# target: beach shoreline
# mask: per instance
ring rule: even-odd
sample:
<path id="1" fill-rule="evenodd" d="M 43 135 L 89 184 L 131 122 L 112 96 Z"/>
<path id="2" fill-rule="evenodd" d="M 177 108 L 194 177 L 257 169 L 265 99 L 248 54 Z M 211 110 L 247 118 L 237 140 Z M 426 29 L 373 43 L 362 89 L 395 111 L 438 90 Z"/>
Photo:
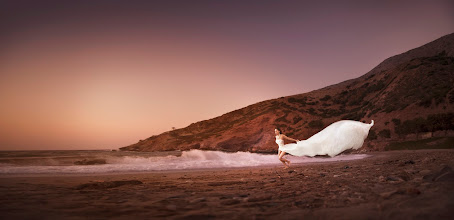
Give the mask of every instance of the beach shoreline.
<path id="1" fill-rule="evenodd" d="M 174 157 L 168 155 L 162 156 L 137 155 L 106 155 L 102 154 L 82 155 L 73 156 L 71 151 L 66 155 L 60 155 L 56 156 L 40 155 L 30 160 L 30 157 L 16 157 L 9 155 L 0 162 L 0 178 L 18 176 L 24 177 L 43 176 L 59 176 L 112 175 L 118 175 L 132 173 L 134 174 L 160 172 L 194 172 L 208 170 L 213 170 L 234 169 L 240 169 L 248 167 L 273 167 L 281 165 L 277 155 L 265 155 L 241 152 L 228 153 L 217 151 L 211 151 L 209 152 L 196 150 L 189 152 L 183 152 L 182 156 Z M 320 162 L 325 163 L 333 161 L 362 159 L 371 156 L 367 154 L 353 153 L 346 153 L 335 156 L 336 157 L 322 156 L 309 157 L 309 156 L 298 157 L 290 155 L 284 157 L 290 159 L 294 165 Z M 70 160 L 64 160 L 64 158 L 70 158 Z"/>
<path id="2" fill-rule="evenodd" d="M 0 176 L 0 196 L 1 200 L 0 215 L 2 219 L 64 218 L 77 219 L 93 218 L 98 219 L 124 219 L 128 218 L 151 219 L 272 219 L 280 218 L 291 219 L 307 218 L 312 219 L 405 219 L 414 218 L 437 219 L 448 219 L 454 217 L 454 172 L 454 150 L 450 149 L 435 150 L 431 149 L 376 152 L 366 152 L 371 156 L 356 160 L 317 162 L 302 164 L 294 164 L 287 170 L 280 166 L 271 165 L 256 167 L 216 168 L 185 170 L 154 171 L 135 173 L 96 174 L 20 176 Z"/>

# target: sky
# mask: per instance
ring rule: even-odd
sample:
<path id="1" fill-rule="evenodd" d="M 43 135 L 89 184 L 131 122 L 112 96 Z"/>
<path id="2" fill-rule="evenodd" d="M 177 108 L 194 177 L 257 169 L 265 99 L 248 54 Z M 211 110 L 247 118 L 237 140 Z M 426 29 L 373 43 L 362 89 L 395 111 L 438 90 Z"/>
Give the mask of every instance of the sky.
<path id="1" fill-rule="evenodd" d="M 142 139 L 176 128 L 183 128 L 194 122 L 209 119 L 264 100 L 304 93 L 363 75 L 385 59 L 423 45 L 454 31 L 454 1 L 429 0 L 397 1 L 270 1 L 266 0 L 216 1 L 133 1 L 106 0 L 102 1 L 35 1 L 9 0 L 1 3 L 0 18 L 0 150 L 99 149 L 114 149 L 135 143 Z"/>

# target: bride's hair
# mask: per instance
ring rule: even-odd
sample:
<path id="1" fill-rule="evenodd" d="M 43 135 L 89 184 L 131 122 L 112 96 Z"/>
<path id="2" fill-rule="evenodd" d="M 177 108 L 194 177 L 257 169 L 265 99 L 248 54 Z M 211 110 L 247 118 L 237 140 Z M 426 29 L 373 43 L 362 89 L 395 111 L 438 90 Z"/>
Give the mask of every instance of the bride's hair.
<path id="1" fill-rule="evenodd" d="M 282 133 L 281 129 L 277 128 L 275 129 L 278 130 L 281 135 Z"/>

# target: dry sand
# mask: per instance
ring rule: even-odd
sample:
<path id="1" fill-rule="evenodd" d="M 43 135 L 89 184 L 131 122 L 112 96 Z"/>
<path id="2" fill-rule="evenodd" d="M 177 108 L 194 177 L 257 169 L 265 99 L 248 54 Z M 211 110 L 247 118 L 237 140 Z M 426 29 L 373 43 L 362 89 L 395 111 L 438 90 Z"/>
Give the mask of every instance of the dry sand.
<path id="1" fill-rule="evenodd" d="M 176 171 L 130 174 L 75 176 L 71 175 L 23 177 L 15 176 L 0 176 L 0 219 L 172 219 L 410 219 L 454 219 L 454 150 L 418 150 L 407 151 L 371 152 L 373 156 L 362 160 L 301 164 L 293 164 L 290 170 L 284 170 L 281 166 L 226 169 L 213 169 L 190 171 Z"/>

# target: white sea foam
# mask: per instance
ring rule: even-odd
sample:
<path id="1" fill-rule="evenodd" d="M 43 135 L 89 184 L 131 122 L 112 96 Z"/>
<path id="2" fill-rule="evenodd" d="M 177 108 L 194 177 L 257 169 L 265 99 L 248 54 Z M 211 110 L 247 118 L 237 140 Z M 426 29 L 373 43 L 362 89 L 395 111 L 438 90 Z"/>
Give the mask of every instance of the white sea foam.
<path id="1" fill-rule="evenodd" d="M 180 156 L 169 155 L 165 156 L 151 156 L 146 154 L 142 155 L 137 152 L 131 155 L 99 154 L 97 158 L 105 159 L 107 164 L 93 165 L 68 165 L 68 160 L 63 164 L 55 165 L 47 163 L 40 165 L 36 165 L 36 160 L 31 164 L 18 164 L 4 163 L 0 164 L 0 174 L 52 174 L 75 173 L 95 173 L 130 172 L 158 171 L 167 170 L 201 169 L 206 168 L 241 167 L 276 165 L 282 165 L 276 155 L 251 153 L 249 152 L 241 152 L 231 153 L 216 151 L 191 150 L 182 152 Z M 323 162 L 362 159 L 370 156 L 365 154 L 360 154 L 342 155 L 342 154 L 331 158 L 329 157 L 324 158 L 316 157 L 297 157 L 289 155 L 284 156 L 294 164 L 303 163 Z M 93 159 L 93 154 L 90 155 Z"/>

